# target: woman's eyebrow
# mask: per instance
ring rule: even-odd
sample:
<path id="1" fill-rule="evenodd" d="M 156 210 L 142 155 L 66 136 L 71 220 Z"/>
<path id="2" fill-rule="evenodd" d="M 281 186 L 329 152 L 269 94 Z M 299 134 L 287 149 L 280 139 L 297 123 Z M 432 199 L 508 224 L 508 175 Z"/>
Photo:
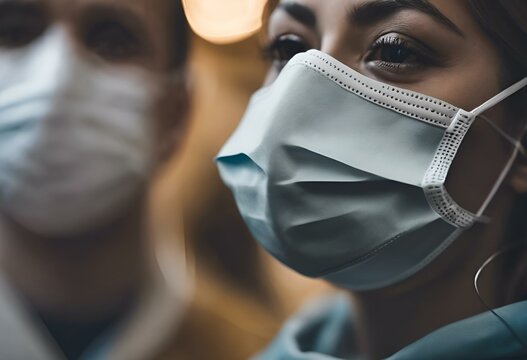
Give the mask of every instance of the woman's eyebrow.
<path id="1" fill-rule="evenodd" d="M 454 23 L 427 0 L 377 0 L 373 1 L 367 2 L 352 8 L 349 12 L 350 22 L 361 25 L 369 25 L 378 22 L 403 10 L 415 10 L 427 14 L 445 26 L 451 31 L 462 37 L 464 36 L 463 32 Z"/>
<path id="2" fill-rule="evenodd" d="M 316 16 L 313 10 L 308 7 L 293 1 L 288 1 L 282 3 L 277 6 L 277 8 L 286 12 L 293 18 L 299 22 L 311 28 L 315 28 L 317 21 Z"/>

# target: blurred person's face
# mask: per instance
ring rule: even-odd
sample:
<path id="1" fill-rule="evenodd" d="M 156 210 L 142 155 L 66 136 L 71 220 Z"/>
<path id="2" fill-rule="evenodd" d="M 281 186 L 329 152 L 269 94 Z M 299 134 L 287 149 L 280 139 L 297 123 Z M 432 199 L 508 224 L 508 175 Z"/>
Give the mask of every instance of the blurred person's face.
<path id="1" fill-rule="evenodd" d="M 178 51 L 174 31 L 175 3 L 165 0 L 0 0 L 0 174 L 0 214 L 30 231 L 48 237 L 70 236 L 105 226 L 123 216 L 144 196 L 152 170 L 162 154 L 176 138 L 186 105 L 182 69 L 174 66 L 174 58 Z"/>
<path id="2" fill-rule="evenodd" d="M 74 49 L 86 56 L 95 56 L 115 66 L 137 65 L 153 71 L 163 71 L 170 67 L 172 39 L 170 15 L 173 6 L 166 0 L 48 0 L 0 0 L 0 54 L 31 46 L 54 27 L 59 27 L 66 31 Z"/>

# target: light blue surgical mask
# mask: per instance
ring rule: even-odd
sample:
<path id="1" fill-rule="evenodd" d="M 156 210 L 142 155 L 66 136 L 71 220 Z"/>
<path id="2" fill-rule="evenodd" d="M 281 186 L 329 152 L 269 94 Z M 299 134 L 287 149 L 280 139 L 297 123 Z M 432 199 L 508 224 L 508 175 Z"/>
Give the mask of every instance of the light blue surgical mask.
<path id="1" fill-rule="evenodd" d="M 416 273 L 435 258 L 465 230 L 482 219 L 482 214 L 502 182 L 521 147 L 515 140 L 505 137 L 515 145 L 511 158 L 479 211 L 473 213 L 459 206 L 445 189 L 445 180 L 463 139 L 476 117 L 505 98 L 527 85 L 527 78 L 506 90 L 473 111 L 468 112 L 434 98 L 388 85 L 363 76 L 322 52 L 313 50 L 294 56 L 271 87 L 262 90 L 254 96 L 240 125 L 218 155 L 217 161 L 222 178 L 232 190 L 243 218 L 260 244 L 284 264 L 307 276 L 324 278 L 336 284 L 355 290 L 376 289 L 396 283 Z"/>

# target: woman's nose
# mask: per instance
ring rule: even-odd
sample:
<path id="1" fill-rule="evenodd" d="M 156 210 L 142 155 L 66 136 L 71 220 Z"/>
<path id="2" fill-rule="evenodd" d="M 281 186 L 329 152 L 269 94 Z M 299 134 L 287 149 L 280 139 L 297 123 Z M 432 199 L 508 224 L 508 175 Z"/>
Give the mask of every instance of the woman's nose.
<path id="1" fill-rule="evenodd" d="M 329 34 L 322 39 L 321 44 L 320 51 L 321 51 L 331 56 L 337 60 L 343 63 L 349 67 L 357 70 L 358 64 L 354 55 L 353 48 L 353 44 L 348 41 L 344 41 L 343 37 L 337 33 L 333 34 Z"/>

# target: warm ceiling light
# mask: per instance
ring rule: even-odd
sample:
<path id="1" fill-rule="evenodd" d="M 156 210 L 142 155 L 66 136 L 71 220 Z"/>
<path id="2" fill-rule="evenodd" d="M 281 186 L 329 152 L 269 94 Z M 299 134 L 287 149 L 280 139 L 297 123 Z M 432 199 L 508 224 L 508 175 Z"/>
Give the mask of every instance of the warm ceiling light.
<path id="1" fill-rule="evenodd" d="M 255 33 L 261 28 L 263 11 L 266 4 L 267 0 L 182 0 L 186 15 L 190 25 L 195 33 L 209 41 L 220 44 L 232 43 L 243 39 Z"/>

